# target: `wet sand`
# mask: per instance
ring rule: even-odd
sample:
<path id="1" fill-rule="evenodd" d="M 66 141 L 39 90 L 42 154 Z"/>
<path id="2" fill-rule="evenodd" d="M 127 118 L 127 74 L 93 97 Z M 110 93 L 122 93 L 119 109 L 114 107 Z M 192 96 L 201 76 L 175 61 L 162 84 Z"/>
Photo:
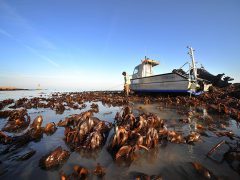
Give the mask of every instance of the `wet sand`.
<path id="1" fill-rule="evenodd" d="M 97 179 L 93 172 L 98 162 L 105 168 L 104 179 L 136 179 L 137 177 L 146 178 L 148 174 L 152 179 L 156 178 L 169 179 L 203 179 L 205 175 L 199 168 L 195 168 L 192 163 L 197 162 L 201 164 L 211 174 L 211 178 L 217 177 L 221 179 L 240 179 L 239 168 L 240 161 L 238 154 L 231 158 L 227 158 L 226 154 L 234 150 L 238 153 L 239 149 L 238 144 L 240 135 L 238 121 L 239 104 L 239 99 L 233 96 L 229 96 L 234 90 L 217 90 L 213 93 L 211 92 L 199 97 L 180 96 L 176 97 L 167 96 L 131 95 L 127 100 L 122 93 L 114 92 L 95 92 L 40 94 L 36 97 L 29 97 L 25 99 L 20 99 L 1 101 L 1 108 L 0 127 L 3 133 L 10 138 L 20 137 L 30 130 L 34 119 L 41 115 L 43 119 L 41 127 L 45 127 L 48 123 L 52 122 L 56 123 L 57 130 L 51 134 L 43 133 L 40 138 L 31 140 L 21 146 L 5 151 L 14 144 L 1 135 L 0 154 L 0 175 L 1 179 L 10 179 L 18 177 L 18 179 L 59 179 L 61 172 L 67 175 L 71 175 L 74 172 L 73 167 L 76 165 L 86 168 L 88 171 L 87 179 Z M 169 135 L 163 136 L 159 134 L 158 142 L 156 147 L 149 147 L 149 151 L 140 150 L 138 157 L 129 163 L 125 163 L 126 159 L 122 159 L 123 163 L 119 163 L 115 158 L 115 154 L 109 150 L 116 127 L 119 122 L 114 119 L 117 112 L 122 115 L 125 107 L 130 107 L 136 119 L 143 114 L 147 114 L 151 113 L 163 120 L 165 129 L 179 133 L 185 138 L 192 132 L 196 132 L 200 134 L 200 138 L 193 142 L 179 142 L 175 140 Z M 71 143 L 66 142 L 65 127 L 57 126 L 60 120 L 64 120 L 74 114 L 80 115 L 82 113 L 93 109 L 93 103 L 98 105 L 98 111 L 94 111 L 92 116 L 104 121 L 112 123 L 112 125 L 104 143 L 98 148 L 94 150 L 86 149 L 81 145 L 78 149 L 71 148 Z M 39 162 L 41 158 L 59 146 L 70 152 L 69 158 L 53 169 L 47 170 L 40 167 Z M 21 110 L 19 109 L 25 109 L 30 121 L 20 128 L 12 127 L 6 131 L 3 130 L 9 122 L 9 117 L 5 111 Z M 21 160 L 22 155 L 33 150 L 36 151 L 29 159 Z M 207 155 L 214 146 L 223 140 L 226 142 L 213 151 L 209 158 Z M 143 132 L 144 139 L 148 135 Z M 128 141 L 123 145 L 128 145 Z M 70 177 L 74 180 L 74 175 Z"/>

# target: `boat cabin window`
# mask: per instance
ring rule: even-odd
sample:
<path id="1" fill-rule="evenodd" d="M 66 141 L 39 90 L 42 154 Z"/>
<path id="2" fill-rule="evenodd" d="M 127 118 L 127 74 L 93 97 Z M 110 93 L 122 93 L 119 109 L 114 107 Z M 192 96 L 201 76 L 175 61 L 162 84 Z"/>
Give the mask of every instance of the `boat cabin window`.
<path id="1" fill-rule="evenodd" d="M 137 67 L 135 67 L 133 74 L 137 74 L 139 70 L 139 69 L 138 65 Z"/>

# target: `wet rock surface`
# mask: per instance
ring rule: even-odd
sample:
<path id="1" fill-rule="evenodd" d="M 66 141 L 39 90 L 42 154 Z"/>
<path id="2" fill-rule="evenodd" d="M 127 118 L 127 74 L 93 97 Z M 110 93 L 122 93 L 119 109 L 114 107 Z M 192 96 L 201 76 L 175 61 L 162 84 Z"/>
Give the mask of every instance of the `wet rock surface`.
<path id="1" fill-rule="evenodd" d="M 17 157 L 17 160 L 20 161 L 24 161 L 29 159 L 37 152 L 35 150 L 31 150 Z"/>
<path id="2" fill-rule="evenodd" d="M 0 177 L 7 178 L 12 177 L 10 172 L 15 172 L 14 168 L 19 167 L 18 161 L 35 164 L 45 171 L 36 170 L 40 179 L 50 170 L 56 173 L 51 177 L 65 179 L 91 179 L 95 177 L 110 179 L 117 175 L 120 179 L 170 179 L 178 177 L 182 179 L 188 178 L 201 178 L 214 179 L 219 178 L 238 179 L 240 175 L 239 145 L 240 141 L 239 132 L 240 110 L 239 87 L 232 85 L 224 88 L 214 88 L 209 92 L 196 97 L 161 95 L 131 95 L 127 98 L 120 92 L 97 92 L 55 93 L 48 97 L 21 98 L 17 100 L 8 99 L 0 102 L 1 129 L 0 134 L 0 157 L 2 172 Z M 220 168 L 227 170 L 226 172 L 219 170 Z M 12 158 L 18 160 L 13 162 Z"/>
<path id="3" fill-rule="evenodd" d="M 0 110 L 1 110 L 6 106 L 11 104 L 15 101 L 12 99 L 5 99 L 7 100 L 0 101 Z"/>
<path id="4" fill-rule="evenodd" d="M 39 164 L 40 167 L 47 170 L 58 167 L 59 166 L 65 161 L 69 158 L 70 154 L 70 152 L 62 149 L 62 147 L 58 146 L 60 147 L 58 147 L 54 150 L 45 156 L 40 159 Z"/>
<path id="5" fill-rule="evenodd" d="M 112 123 L 102 121 L 95 117 L 92 117 L 92 113 L 91 111 L 87 111 L 85 112 L 84 112 L 79 115 L 75 115 L 70 118 L 72 118 L 71 123 L 67 126 L 65 128 L 65 133 L 64 131 L 65 136 L 65 140 L 67 144 L 69 144 L 71 148 L 75 149 L 79 149 L 83 148 L 85 149 L 94 150 L 102 146 L 105 142 L 112 125 L 110 124 Z"/>
<path id="6" fill-rule="evenodd" d="M 30 122 L 30 118 L 28 114 L 27 113 L 26 109 L 19 109 L 21 110 L 7 112 L 8 121 L 2 130 L 8 132 L 14 132 L 21 131 L 27 128 Z"/>

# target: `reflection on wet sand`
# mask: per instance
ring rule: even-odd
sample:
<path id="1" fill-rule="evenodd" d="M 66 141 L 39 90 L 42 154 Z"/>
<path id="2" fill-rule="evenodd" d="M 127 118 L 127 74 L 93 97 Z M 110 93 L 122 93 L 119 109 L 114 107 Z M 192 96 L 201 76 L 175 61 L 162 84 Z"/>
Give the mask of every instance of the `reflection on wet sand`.
<path id="1" fill-rule="evenodd" d="M 57 93 L 44 97 L 22 98 L 15 100 L 9 99 L 1 102 L 0 119 L 1 117 L 0 146 L 0 178 L 14 178 L 17 174 L 20 179 L 30 178 L 40 179 L 44 178 L 55 179 L 78 179 L 103 177 L 107 179 L 117 178 L 122 179 L 187 179 L 216 178 L 239 179 L 239 130 L 237 105 L 239 100 L 225 96 L 225 103 L 218 97 L 223 97 L 222 93 L 216 92 L 213 98 L 207 94 L 197 98 L 182 96 L 175 97 L 131 96 L 127 99 L 119 92 L 84 92 L 82 93 Z M 216 105 L 220 101 L 220 106 Z"/>

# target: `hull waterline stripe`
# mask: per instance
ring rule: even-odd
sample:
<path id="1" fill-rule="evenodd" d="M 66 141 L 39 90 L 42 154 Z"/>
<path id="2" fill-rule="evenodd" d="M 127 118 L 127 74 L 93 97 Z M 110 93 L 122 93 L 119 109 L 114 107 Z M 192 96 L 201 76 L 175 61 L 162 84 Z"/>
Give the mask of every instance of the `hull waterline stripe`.
<path id="1" fill-rule="evenodd" d="M 199 91 L 201 92 L 195 92 L 188 90 L 162 90 L 148 89 L 149 90 L 143 89 L 139 89 L 137 90 L 132 90 L 135 92 L 154 92 L 152 93 L 156 92 L 155 93 L 159 92 L 160 94 L 160 92 L 167 93 L 190 93 L 194 95 L 199 95 L 205 92 Z"/>
<path id="2" fill-rule="evenodd" d="M 142 79 L 154 77 L 160 76 L 164 76 L 172 74 L 174 74 L 184 78 L 184 79 L 188 79 L 188 77 L 186 77 L 180 74 L 176 73 L 164 73 L 166 74 L 161 74 L 144 77 L 138 78 L 129 79 L 131 80 L 140 79 Z"/>
<path id="3" fill-rule="evenodd" d="M 134 85 L 147 84 L 156 83 L 154 84 L 158 83 L 162 83 L 173 82 L 190 82 L 186 80 L 177 80 L 175 81 L 167 81 L 157 82 L 153 82 L 139 83 L 132 83 L 129 85 Z"/>

